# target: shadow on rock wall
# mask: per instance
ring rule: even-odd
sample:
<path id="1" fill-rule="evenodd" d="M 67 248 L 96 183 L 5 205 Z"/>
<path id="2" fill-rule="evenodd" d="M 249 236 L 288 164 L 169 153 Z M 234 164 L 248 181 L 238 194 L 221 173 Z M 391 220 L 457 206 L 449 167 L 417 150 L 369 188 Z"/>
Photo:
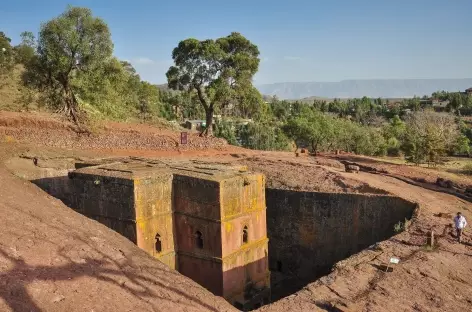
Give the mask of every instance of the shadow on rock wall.
<path id="1" fill-rule="evenodd" d="M 297 291 L 309 283 L 324 275 L 328 274 L 335 263 L 348 257 L 362 250 L 375 243 L 389 238 L 395 234 L 394 228 L 396 224 L 412 217 L 416 204 L 397 197 L 385 195 L 375 195 L 322 193 L 290 191 L 275 189 L 266 189 L 267 209 L 267 220 L 269 243 L 269 259 L 272 276 L 273 299 L 275 300 Z"/>

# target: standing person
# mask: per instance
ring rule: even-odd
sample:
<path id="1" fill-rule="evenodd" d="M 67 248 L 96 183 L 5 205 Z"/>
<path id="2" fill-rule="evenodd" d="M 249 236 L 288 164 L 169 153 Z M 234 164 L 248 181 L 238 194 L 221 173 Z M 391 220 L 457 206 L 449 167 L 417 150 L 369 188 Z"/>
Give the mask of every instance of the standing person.
<path id="1" fill-rule="evenodd" d="M 467 226 L 467 222 L 465 218 L 460 211 L 459 211 L 454 219 L 458 242 L 461 243 L 461 239 L 464 228 Z"/>

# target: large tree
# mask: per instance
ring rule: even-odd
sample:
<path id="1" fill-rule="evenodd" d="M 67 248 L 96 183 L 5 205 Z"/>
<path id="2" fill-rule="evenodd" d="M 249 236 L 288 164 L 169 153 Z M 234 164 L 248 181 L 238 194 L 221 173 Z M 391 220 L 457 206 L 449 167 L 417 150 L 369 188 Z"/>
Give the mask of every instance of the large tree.
<path id="1" fill-rule="evenodd" d="M 283 127 L 284 131 L 288 137 L 294 140 L 297 146 L 301 143 L 304 145 L 311 145 L 313 154 L 316 154 L 320 148 L 326 145 L 335 145 L 333 144 L 328 144 L 336 139 L 333 138 L 334 132 L 333 126 L 336 121 L 328 115 L 301 103 L 295 113 Z"/>
<path id="2" fill-rule="evenodd" d="M 236 106 L 233 110 L 238 117 L 247 118 L 252 118 L 256 116 L 263 107 L 264 102 L 262 96 L 259 91 L 255 87 L 251 86 L 252 87 L 244 87 L 239 94 L 236 100 L 237 101 Z"/>
<path id="3" fill-rule="evenodd" d="M 93 16 L 89 8 L 69 7 L 64 13 L 42 25 L 37 46 L 37 54 L 27 65 L 26 82 L 30 82 L 47 94 L 47 102 L 51 107 L 64 114 L 79 125 L 79 111 L 80 85 L 96 78 L 101 69 L 111 57 L 113 49 L 110 32 L 105 22 L 101 19 Z"/>
<path id="4" fill-rule="evenodd" d="M 168 86 L 175 90 L 184 90 L 197 93 L 200 104 L 204 107 L 206 118 L 206 128 L 202 135 L 211 136 L 215 109 L 223 107 L 229 104 L 234 104 L 238 99 L 245 98 L 252 88 L 252 78 L 258 69 L 260 60 L 258 47 L 252 43 L 241 34 L 234 32 L 228 36 L 214 40 L 210 39 L 201 41 L 192 38 L 181 41 L 173 51 L 172 55 L 175 65 L 170 67 L 167 73 Z"/>
<path id="5" fill-rule="evenodd" d="M 36 41 L 35 37 L 33 33 L 28 31 L 25 31 L 20 34 L 21 39 L 21 43 L 14 47 L 15 54 L 15 58 L 16 62 L 24 65 L 28 64 L 35 55 L 36 47 Z"/>
<path id="6" fill-rule="evenodd" d="M 158 87 L 147 82 L 141 81 L 138 90 L 138 113 L 140 117 L 143 121 L 147 121 L 149 119 L 154 115 L 156 115 L 159 110 L 159 91 Z"/>

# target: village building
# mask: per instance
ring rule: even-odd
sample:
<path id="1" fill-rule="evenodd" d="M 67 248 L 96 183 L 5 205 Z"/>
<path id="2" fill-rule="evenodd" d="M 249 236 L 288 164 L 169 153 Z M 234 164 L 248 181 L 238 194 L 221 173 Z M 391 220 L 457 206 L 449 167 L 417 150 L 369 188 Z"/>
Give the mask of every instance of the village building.
<path id="1" fill-rule="evenodd" d="M 206 126 L 206 121 L 204 120 L 187 120 L 183 125 L 184 128 L 195 131 L 202 131 Z"/>

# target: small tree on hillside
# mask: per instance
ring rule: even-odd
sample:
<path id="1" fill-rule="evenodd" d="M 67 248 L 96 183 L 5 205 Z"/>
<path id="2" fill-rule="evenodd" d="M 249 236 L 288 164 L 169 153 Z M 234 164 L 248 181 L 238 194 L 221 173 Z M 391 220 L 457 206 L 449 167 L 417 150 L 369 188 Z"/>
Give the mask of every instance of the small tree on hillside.
<path id="1" fill-rule="evenodd" d="M 262 96 L 256 88 L 252 86 L 249 86 L 242 89 L 237 96 L 236 99 L 236 106 L 234 110 L 237 114 L 237 116 L 244 118 L 254 118 L 261 110 L 264 103 Z"/>
<path id="2" fill-rule="evenodd" d="M 181 41 L 173 51 L 172 55 L 175 65 L 169 68 L 167 74 L 168 86 L 175 90 L 185 90 L 196 93 L 200 103 L 205 108 L 206 122 L 206 127 L 202 135 L 212 136 L 213 116 L 216 109 L 235 101 L 240 96 L 244 96 L 252 86 L 252 78 L 259 68 L 259 51 L 257 47 L 239 33 L 233 33 L 228 36 L 214 40 L 210 39 L 202 41 L 195 39 L 188 39 Z"/>
<path id="3" fill-rule="evenodd" d="M 75 7 L 69 7 L 64 13 L 42 25 L 39 37 L 36 56 L 26 65 L 27 71 L 24 78 L 25 82 L 32 84 L 47 94 L 45 98 L 47 104 L 69 118 L 79 125 L 79 86 L 81 79 L 85 81 L 95 79 L 100 69 L 112 55 L 113 45 L 108 27 L 102 19 L 94 17 L 90 9 Z"/>
<path id="4" fill-rule="evenodd" d="M 275 119 L 279 121 L 284 122 L 289 118 L 291 109 L 290 107 L 290 103 L 287 101 L 280 101 L 276 99 L 270 102 L 270 107 L 271 113 Z"/>
<path id="5" fill-rule="evenodd" d="M 236 129 L 235 125 L 227 120 L 219 120 L 216 124 L 216 131 L 215 136 L 220 138 L 224 138 L 229 144 L 234 145 L 238 145 L 236 134 Z"/>
<path id="6" fill-rule="evenodd" d="M 459 140 L 460 132 L 453 116 L 445 113 L 437 113 L 430 111 L 418 112 L 409 116 L 406 121 L 405 139 L 403 148 L 408 161 L 418 164 L 426 162 L 430 164 L 435 164 L 440 161 L 440 158 L 445 155 L 448 150 L 453 150 Z"/>
<path id="7" fill-rule="evenodd" d="M 334 99 L 334 101 L 329 104 L 329 111 L 335 113 L 336 113 L 340 116 L 338 117 L 345 117 L 350 114 L 349 109 L 349 105 L 346 101 L 342 101 L 338 99 Z"/>
<path id="8" fill-rule="evenodd" d="M 448 106 L 448 107 L 451 111 L 460 115 L 460 109 L 467 104 L 467 100 L 466 96 L 465 96 L 460 93 L 453 93 L 451 94 L 450 95 L 450 102 Z"/>
<path id="9" fill-rule="evenodd" d="M 421 105 L 420 98 L 416 96 L 415 96 L 412 98 L 407 100 L 408 104 L 407 105 L 408 108 L 414 111 L 419 111 L 421 109 Z"/>
<path id="10" fill-rule="evenodd" d="M 331 118 L 324 114 L 319 112 L 314 112 L 310 119 L 310 130 L 311 128 L 310 136 L 312 151 L 315 155 L 318 153 L 320 147 L 326 144 L 330 141 L 334 139 L 333 136 L 333 123 Z"/>
<path id="11" fill-rule="evenodd" d="M 146 121 L 159 110 L 159 90 L 156 86 L 151 84 L 147 82 L 140 82 L 138 96 L 139 97 L 138 102 L 138 110 L 140 118 L 144 121 Z"/>
<path id="12" fill-rule="evenodd" d="M 437 99 L 442 100 L 440 101 L 448 100 L 450 95 L 449 93 L 443 90 L 441 91 L 437 91 L 432 93 L 432 97 L 433 99 Z"/>
<path id="13" fill-rule="evenodd" d="M 366 121 L 371 111 L 372 107 L 371 99 L 365 96 L 361 99 L 354 99 L 351 104 L 353 107 L 355 111 L 355 119 L 360 123 L 366 123 Z"/>
<path id="14" fill-rule="evenodd" d="M 25 31 L 20 34 L 21 39 L 21 43 L 14 47 L 15 52 L 15 56 L 16 62 L 24 65 L 28 64 L 35 55 L 36 47 L 36 41 L 35 37 L 33 33 L 28 31 Z"/>
<path id="15" fill-rule="evenodd" d="M 241 127 L 239 134 L 242 146 L 247 148 L 259 150 L 287 150 L 289 147 L 289 141 L 283 132 L 279 128 L 267 123 L 260 123 L 257 122 L 253 123 L 249 123 Z"/>
<path id="16" fill-rule="evenodd" d="M 288 121 L 282 128 L 286 136 L 294 141 L 295 145 L 295 153 L 301 145 L 306 147 L 310 143 L 311 139 L 310 133 L 311 133 L 310 123 L 307 118 L 299 117 L 291 117 Z"/>
<path id="17" fill-rule="evenodd" d="M 406 127 L 405 123 L 400 119 L 398 115 L 395 115 L 391 120 L 390 118 L 389 123 L 384 125 L 382 129 L 383 133 L 383 137 L 385 138 L 387 146 L 387 151 L 388 155 L 393 156 L 399 156 L 400 154 L 401 143 L 405 135 Z"/>
<path id="18" fill-rule="evenodd" d="M 330 117 L 318 111 L 302 109 L 300 114 L 289 119 L 287 123 L 283 128 L 284 131 L 288 137 L 294 140 L 296 144 L 301 143 L 305 145 L 311 145 L 312 151 L 315 155 L 319 151 L 320 147 L 327 144 L 331 141 L 336 140 L 333 136 L 334 132 L 333 128 L 334 120 Z"/>

